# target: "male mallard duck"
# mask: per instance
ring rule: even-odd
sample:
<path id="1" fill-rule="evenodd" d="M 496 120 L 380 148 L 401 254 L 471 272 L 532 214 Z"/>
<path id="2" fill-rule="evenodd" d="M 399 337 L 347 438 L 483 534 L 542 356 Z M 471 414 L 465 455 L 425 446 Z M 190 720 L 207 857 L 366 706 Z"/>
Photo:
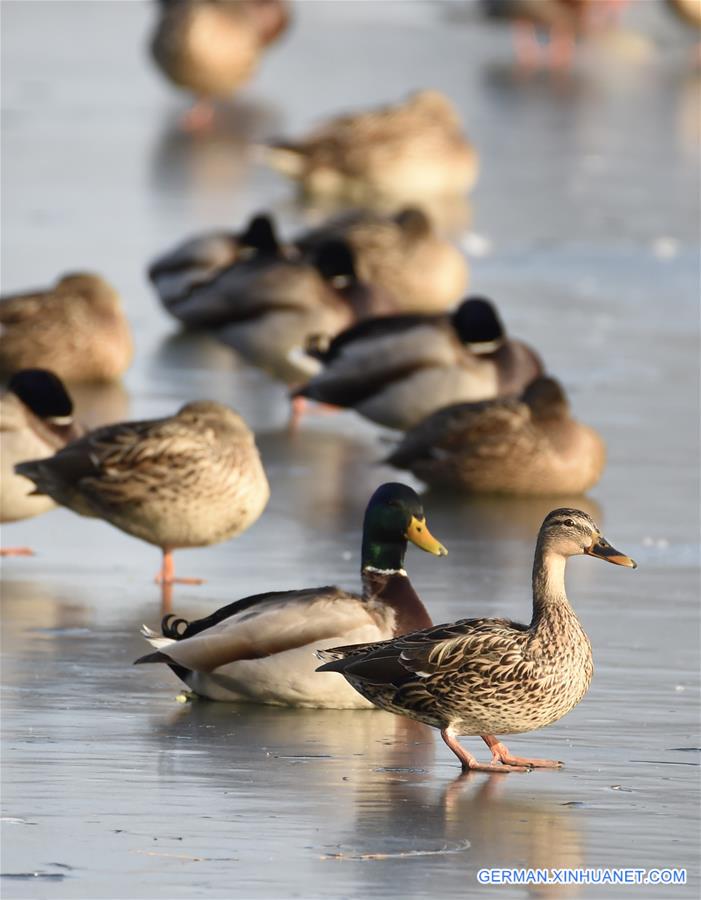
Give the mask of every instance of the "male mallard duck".
<path id="1" fill-rule="evenodd" d="M 378 195 L 413 200 L 432 195 L 453 195 L 469 190 L 477 179 L 477 152 L 463 134 L 458 114 L 452 103 L 441 92 L 425 90 L 412 95 L 404 102 L 364 112 L 333 118 L 300 141 L 279 143 L 265 148 L 265 158 L 272 167 L 297 180 L 310 194 L 339 196 L 359 202 L 375 201 Z"/>
<path id="2" fill-rule="evenodd" d="M 63 277 L 49 290 L 0 298 L 0 372 L 7 374 L 26 368 L 45 367 L 67 382 L 108 381 L 119 377 L 131 362 L 133 349 L 129 326 L 122 310 L 119 295 L 108 283 L 98 276 L 90 274 L 74 274 Z"/>
<path id="3" fill-rule="evenodd" d="M 635 568 L 637 563 L 610 546 L 590 517 L 578 509 L 559 508 L 546 515 L 538 536 L 533 572 L 533 614 L 529 626 L 502 619 L 462 619 L 453 624 L 436 626 L 388 641 L 318 650 L 317 657 L 327 661 L 317 671 L 341 673 L 360 694 L 380 707 L 440 729 L 443 740 L 460 759 L 463 769 L 493 772 L 524 771 L 531 767 L 560 767 L 560 761 L 514 757 L 495 735 L 525 733 L 555 722 L 576 706 L 588 690 L 593 672 L 591 646 L 565 594 L 564 574 L 567 557 L 585 553 L 615 564 Z M 459 735 L 480 735 L 492 752 L 492 763 L 482 765 L 456 741 Z"/>
<path id="4" fill-rule="evenodd" d="M 437 235 L 428 216 L 419 208 L 407 207 L 393 217 L 366 212 L 354 212 L 332 220 L 309 232 L 295 242 L 302 252 L 308 254 L 329 238 L 342 239 L 348 242 L 353 251 L 359 278 L 385 290 L 395 299 L 400 311 L 424 313 L 441 312 L 452 306 L 465 292 L 468 279 L 468 267 L 464 256 L 453 244 Z"/>
<path id="5" fill-rule="evenodd" d="M 103 519 L 123 531 L 163 549 L 163 564 L 158 580 L 165 584 L 175 582 L 172 555 L 173 549 L 205 546 L 225 541 L 245 531 L 258 519 L 269 499 L 269 488 L 252 433 L 242 418 L 230 408 L 207 400 L 185 404 L 176 415 L 159 419 L 110 425 L 99 428 L 70 444 L 48 459 L 21 463 L 14 470 L 34 482 L 38 491 L 79 514 Z"/>
<path id="6" fill-rule="evenodd" d="M 151 49 L 154 60 L 163 73 L 176 85 L 192 92 L 199 100 L 182 123 L 194 131 L 211 125 L 214 113 L 213 99 L 227 97 L 254 74 L 262 50 L 282 33 L 287 25 L 289 16 L 288 5 L 282 0 L 160 0 L 160 18 L 152 38 Z"/>
<path id="7" fill-rule="evenodd" d="M 532 381 L 519 400 L 502 399 L 452 405 L 434 413 L 409 431 L 386 462 L 409 471 L 430 485 L 457 488 L 465 491 L 533 495 L 576 494 L 586 491 L 599 480 L 605 463 L 605 446 L 597 432 L 571 418 L 567 397 L 560 384 L 552 378 L 541 376 Z"/>
<path id="8" fill-rule="evenodd" d="M 7 389 L 0 398 L 0 522 L 11 522 L 36 516 L 53 508 L 55 503 L 48 497 L 31 494 L 32 484 L 14 472 L 14 466 L 24 460 L 50 456 L 69 442 L 82 434 L 82 429 L 74 422 L 72 401 L 63 384 L 53 373 L 40 369 L 26 369 L 14 374 L 10 380 Z M 26 548 L 6 548 L 0 551 L 0 555 L 30 555 L 31 551 Z"/>
<path id="9" fill-rule="evenodd" d="M 329 404 L 352 408 L 372 421 L 397 429 L 409 429 L 434 411 L 452 403 L 519 394 L 532 379 L 541 373 L 542 365 L 536 354 L 523 343 L 508 338 L 492 303 L 482 298 L 473 297 L 465 300 L 454 313 L 435 316 L 403 315 L 367 320 L 337 335 L 325 349 L 312 350 L 325 367 L 294 394 Z"/>
<path id="10" fill-rule="evenodd" d="M 214 700 L 240 700 L 277 705 L 338 708 L 371 708 L 371 704 L 334 676 L 320 678 L 315 674 L 314 647 L 321 640 L 336 641 L 341 634 L 344 640 L 380 640 L 430 625 L 430 617 L 414 590 L 403 566 L 408 541 L 440 557 L 448 552 L 428 531 L 421 502 L 415 492 L 403 484 L 387 483 L 377 489 L 370 500 L 364 518 L 362 553 L 362 596 L 333 586 L 260 594 L 235 601 L 203 619 L 191 622 L 169 616 L 163 618 L 163 638 L 146 628 L 143 632 L 157 651 L 139 659 L 137 663 L 166 663 L 193 692 Z"/>
<path id="11" fill-rule="evenodd" d="M 182 302 L 187 310 L 187 301 L 193 291 L 212 280 L 221 272 L 237 262 L 255 259 L 259 262 L 287 258 L 289 251 L 281 245 L 277 237 L 272 219 L 268 215 L 258 214 L 251 218 L 242 232 L 213 231 L 187 240 L 157 259 L 149 266 L 148 275 L 165 308 L 178 317 L 178 307 Z"/>

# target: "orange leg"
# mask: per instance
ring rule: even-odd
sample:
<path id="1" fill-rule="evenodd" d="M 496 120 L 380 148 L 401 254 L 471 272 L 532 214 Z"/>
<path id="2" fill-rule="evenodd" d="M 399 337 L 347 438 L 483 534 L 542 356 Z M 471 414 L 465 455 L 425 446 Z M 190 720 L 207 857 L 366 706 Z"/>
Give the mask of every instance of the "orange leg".
<path id="1" fill-rule="evenodd" d="M 482 738 L 485 742 L 492 752 L 493 762 L 511 766 L 522 766 L 530 768 L 561 768 L 564 764 L 560 761 L 545 759 L 516 757 L 511 754 L 506 746 L 498 740 L 495 736 L 489 735 L 483 735 Z"/>
<path id="2" fill-rule="evenodd" d="M 25 547 L 9 547 L 0 549 L 0 556 L 33 556 L 34 552 L 31 548 Z"/>
<path id="3" fill-rule="evenodd" d="M 294 396 L 291 400 L 291 412 L 288 426 L 290 433 L 295 434 L 298 430 L 303 416 L 308 406 L 308 402 L 306 398 L 302 396 Z"/>
<path id="4" fill-rule="evenodd" d="M 155 578 L 155 583 L 163 585 L 171 585 L 175 583 L 195 585 L 203 583 L 203 579 L 195 578 L 175 578 L 174 572 L 173 551 L 164 547 L 162 566 L 160 571 Z"/>
<path id="5" fill-rule="evenodd" d="M 541 62 L 542 53 L 535 26 L 531 22 L 517 21 L 514 25 L 513 37 L 515 54 L 518 67 L 524 71 L 531 71 L 537 69 Z"/>
<path id="6" fill-rule="evenodd" d="M 525 765 L 508 765 L 496 760 L 488 764 L 482 764 L 463 747 L 457 740 L 454 734 L 448 729 L 442 729 L 440 733 L 442 738 L 447 745 L 461 761 L 463 772 L 473 771 L 497 773 L 520 772 L 525 772 L 529 771 L 529 767 Z"/>
<path id="7" fill-rule="evenodd" d="M 181 118 L 180 123 L 182 129 L 187 132 L 192 133 L 201 133 L 206 132 L 212 128 L 215 118 L 215 107 L 211 100 L 200 98 L 195 103 Z"/>
<path id="8" fill-rule="evenodd" d="M 572 32 L 565 29 L 557 28 L 553 28 L 550 34 L 548 60 L 551 70 L 566 72 L 571 68 L 574 56 L 575 42 Z"/>

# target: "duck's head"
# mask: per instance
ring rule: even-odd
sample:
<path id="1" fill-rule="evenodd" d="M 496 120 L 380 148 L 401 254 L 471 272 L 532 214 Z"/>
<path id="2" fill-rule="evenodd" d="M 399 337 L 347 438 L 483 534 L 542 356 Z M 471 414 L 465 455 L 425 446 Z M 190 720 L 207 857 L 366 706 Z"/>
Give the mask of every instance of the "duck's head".
<path id="1" fill-rule="evenodd" d="M 8 384 L 8 390 L 16 396 L 34 415 L 55 425 L 66 425 L 71 424 L 73 417 L 73 403 L 61 379 L 52 372 L 44 369 L 35 368 L 20 370 L 13 375 Z"/>
<path id="2" fill-rule="evenodd" d="M 553 553 L 566 557 L 583 554 L 593 556 L 614 564 L 632 568 L 638 567 L 634 560 L 611 546 L 601 533 L 595 522 L 583 511 L 571 508 L 560 508 L 554 510 L 547 515 L 541 527 L 539 541 L 544 551 Z"/>
<path id="3" fill-rule="evenodd" d="M 505 331 L 501 320 L 493 303 L 486 298 L 473 296 L 464 300 L 452 315 L 451 322 L 460 340 L 474 353 L 481 354 L 494 352 L 505 341 Z"/>
<path id="4" fill-rule="evenodd" d="M 276 256 L 281 249 L 275 230 L 274 224 L 270 216 L 266 214 L 257 214 L 251 218 L 246 228 L 238 238 L 238 246 L 241 257 L 245 258 L 258 254 L 266 256 Z"/>
<path id="5" fill-rule="evenodd" d="M 357 282 L 358 278 L 355 266 L 354 254 L 348 242 L 339 239 L 326 241 L 320 245 L 314 256 L 313 264 L 324 279 L 337 289 L 343 289 Z"/>
<path id="6" fill-rule="evenodd" d="M 404 557 L 408 541 L 428 552 L 438 556 L 445 556 L 448 552 L 444 546 L 432 536 L 427 526 L 425 514 L 419 497 L 414 490 L 404 484 L 391 482 L 382 485 L 374 492 L 366 508 L 363 529 L 362 567 L 387 572 L 403 572 Z"/>
<path id="7" fill-rule="evenodd" d="M 569 411 L 569 403 L 563 388 L 558 381 L 548 376 L 539 376 L 532 381 L 523 392 L 521 399 L 530 408 L 532 417 L 537 420 L 544 420 L 567 417 Z"/>

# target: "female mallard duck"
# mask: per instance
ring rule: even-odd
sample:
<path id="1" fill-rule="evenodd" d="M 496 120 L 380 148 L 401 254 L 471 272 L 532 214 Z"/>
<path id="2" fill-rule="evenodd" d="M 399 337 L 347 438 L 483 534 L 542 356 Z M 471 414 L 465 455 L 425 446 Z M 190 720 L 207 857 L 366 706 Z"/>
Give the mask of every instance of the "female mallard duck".
<path id="1" fill-rule="evenodd" d="M 194 323 L 189 320 L 190 307 L 188 300 L 199 287 L 210 282 L 222 271 L 243 260 L 256 260 L 260 262 L 287 258 L 289 250 L 281 245 L 277 237 L 273 221 L 268 215 L 258 214 L 251 218 L 244 229 L 239 233 L 215 231 L 187 240 L 153 262 L 148 269 L 148 275 L 164 307 L 187 324 L 197 324 L 200 319 L 206 324 L 206 315 L 193 308 Z M 184 311 L 179 315 L 181 304 Z"/>
<path id="2" fill-rule="evenodd" d="M 477 152 L 463 134 L 459 117 L 453 104 L 439 91 L 425 90 L 412 95 L 404 102 L 364 112 L 333 118 L 300 141 L 280 143 L 266 147 L 265 158 L 272 167 L 301 182 L 304 189 L 312 194 L 337 196 L 363 203 L 377 200 L 378 196 L 415 200 L 434 195 L 454 195 L 469 190 L 477 180 Z"/>
<path id="3" fill-rule="evenodd" d="M 256 521 L 268 502 L 269 488 L 252 433 L 241 417 L 228 407 L 208 401 L 186 403 L 176 415 L 159 419 L 103 426 L 68 445 L 49 459 L 21 463 L 14 470 L 35 483 L 37 491 L 79 514 L 103 519 L 123 531 L 163 549 L 163 564 L 157 580 L 165 584 L 175 582 L 172 550 L 216 544 L 242 533 Z"/>
<path id="4" fill-rule="evenodd" d="M 253 75 L 263 49 L 280 35 L 287 25 L 289 16 L 288 5 L 282 0 L 160 0 L 160 18 L 152 38 L 151 49 L 155 62 L 170 81 L 194 94 L 199 100 L 182 122 L 185 127 L 192 130 L 203 129 L 212 124 L 214 113 L 213 99 L 227 97 Z"/>
<path id="5" fill-rule="evenodd" d="M 117 292 L 99 276 L 88 274 L 73 274 L 61 278 L 54 287 L 46 291 L 7 296 L 0 299 L 0 372 L 7 374 L 26 368 L 43 367 L 51 370 L 59 377 L 70 382 L 108 381 L 118 378 L 131 362 L 133 350 L 130 332 Z"/>
<path id="6" fill-rule="evenodd" d="M 371 704 L 348 687 L 340 678 L 316 676 L 313 648 L 321 640 L 382 640 L 430 625 L 431 618 L 412 587 L 403 565 L 408 541 L 440 557 L 448 552 L 428 531 L 421 502 L 415 492 L 403 484 L 389 483 L 378 488 L 370 499 L 364 519 L 362 553 L 362 596 L 331 586 L 261 594 L 238 600 L 205 618 L 190 623 L 167 615 L 162 624 L 163 638 L 146 628 L 143 633 L 157 651 L 139 659 L 137 663 L 166 663 L 193 692 L 214 700 L 239 700 L 278 705 L 336 708 L 371 708 Z"/>
<path id="7" fill-rule="evenodd" d="M 30 518 L 52 509 L 55 505 L 51 498 L 30 493 L 33 485 L 15 472 L 13 467 L 24 460 L 50 456 L 69 442 L 82 434 L 82 429 L 74 422 L 72 401 L 63 384 L 53 373 L 40 369 L 26 369 L 14 374 L 10 380 L 7 389 L 0 398 L 0 522 L 5 523 Z M 31 551 L 26 548 L 3 548 L 0 555 L 31 555 Z"/>
<path id="8" fill-rule="evenodd" d="M 533 495 L 575 494 L 585 492 L 599 480 L 605 463 L 605 446 L 597 432 L 571 418 L 567 397 L 560 384 L 552 378 L 542 376 L 535 379 L 525 390 L 520 400 L 501 399 L 453 405 L 433 414 L 409 431 L 387 461 L 391 465 L 408 470 L 430 485 L 457 488 L 463 491 Z"/>
<path id="9" fill-rule="evenodd" d="M 534 731 L 558 720 L 578 704 L 588 690 L 593 671 L 590 643 L 566 597 L 564 575 L 567 557 L 582 553 L 619 565 L 635 568 L 637 563 L 608 544 L 591 518 L 580 510 L 563 508 L 550 512 L 540 527 L 533 570 L 533 613 L 529 626 L 502 619 L 462 619 L 453 624 L 436 626 L 384 642 L 317 650 L 317 656 L 326 662 L 317 671 L 341 673 L 356 690 L 379 707 L 406 716 L 440 729 L 443 740 L 460 759 L 463 769 L 493 772 L 524 771 L 532 767 L 561 767 L 558 761 L 514 757 L 495 735 Z M 459 735 L 480 735 L 492 752 L 492 763 L 482 765 L 456 741 Z"/>
<path id="10" fill-rule="evenodd" d="M 406 429 L 414 426 L 429 414 L 451 403 L 519 394 L 532 379 L 541 373 L 542 365 L 536 354 L 523 343 L 508 338 L 493 304 L 486 299 L 473 297 L 465 300 L 454 313 L 435 316 L 403 315 L 368 320 L 338 335 L 325 350 L 311 349 L 325 367 L 305 385 L 295 391 L 295 395 L 342 407 L 350 407 L 373 421 L 391 428 Z"/>
<path id="11" fill-rule="evenodd" d="M 438 236 L 426 214 L 418 208 L 408 207 L 393 217 L 366 212 L 354 212 L 330 221 L 302 236 L 295 242 L 303 253 L 308 254 L 329 238 L 346 240 L 353 250 L 359 279 L 385 289 L 396 301 L 399 311 L 424 313 L 443 312 L 464 296 L 468 279 L 468 269 L 466 259 L 454 245 Z"/>

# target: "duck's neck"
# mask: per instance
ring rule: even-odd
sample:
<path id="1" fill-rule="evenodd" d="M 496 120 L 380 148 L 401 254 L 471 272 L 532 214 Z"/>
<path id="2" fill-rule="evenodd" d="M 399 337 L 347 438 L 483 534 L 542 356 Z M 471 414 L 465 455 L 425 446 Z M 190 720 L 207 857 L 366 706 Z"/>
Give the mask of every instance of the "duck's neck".
<path id="1" fill-rule="evenodd" d="M 533 617 L 531 623 L 532 628 L 563 610 L 571 611 L 565 589 L 565 576 L 566 557 L 549 549 L 539 541 L 537 545 L 534 560 L 532 581 L 533 597 Z"/>
<path id="2" fill-rule="evenodd" d="M 393 632 L 396 636 L 432 626 L 432 621 L 425 607 L 415 591 L 404 569 L 404 558 L 406 550 L 406 541 L 391 543 L 379 543 L 364 538 L 362 553 L 362 566 L 361 573 L 364 599 L 386 604 L 395 612 L 395 618 Z"/>

